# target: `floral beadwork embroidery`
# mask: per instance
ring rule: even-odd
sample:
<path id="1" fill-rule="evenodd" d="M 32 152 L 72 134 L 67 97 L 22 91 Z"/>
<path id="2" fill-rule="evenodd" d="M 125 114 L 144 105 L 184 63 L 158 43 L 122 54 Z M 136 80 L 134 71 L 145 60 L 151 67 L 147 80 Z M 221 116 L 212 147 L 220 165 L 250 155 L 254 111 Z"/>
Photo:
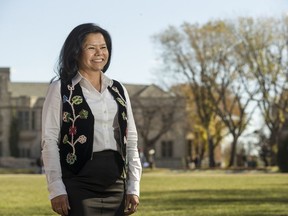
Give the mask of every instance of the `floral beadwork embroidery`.
<path id="1" fill-rule="evenodd" d="M 116 92 L 119 97 L 116 98 L 116 99 L 119 103 L 120 104 L 124 107 L 126 108 L 126 100 L 123 98 L 118 89 L 116 86 L 112 86 L 111 89 L 115 92 Z M 127 121 L 128 118 L 127 117 L 126 113 L 123 111 L 121 114 L 123 120 L 126 121 Z M 126 130 L 123 138 L 125 139 L 123 141 L 126 146 L 127 142 L 127 127 Z"/>
<path id="2" fill-rule="evenodd" d="M 69 123 L 70 122 L 71 114 L 68 112 L 63 112 L 63 121 Z"/>
<path id="3" fill-rule="evenodd" d="M 70 153 L 68 153 L 66 157 L 66 162 L 71 165 L 74 164 L 77 159 L 77 158 L 76 154 Z"/>
<path id="4" fill-rule="evenodd" d="M 122 96 L 119 92 L 118 88 L 114 86 L 113 85 L 111 89 L 118 94 L 119 98 L 118 96 L 116 99 L 122 106 L 126 107 L 126 102 Z"/>
<path id="5" fill-rule="evenodd" d="M 119 97 L 116 98 L 116 99 L 122 106 L 126 107 L 126 105 L 124 101 L 122 101 L 124 100 Z"/>
<path id="6" fill-rule="evenodd" d="M 77 127 L 75 126 L 75 122 L 79 119 L 87 119 L 88 117 L 88 111 L 83 109 L 77 114 L 76 115 L 74 106 L 80 104 L 84 101 L 83 100 L 82 96 L 77 95 L 72 97 L 73 90 L 76 89 L 72 86 L 68 85 L 67 87 L 70 92 L 69 96 L 68 98 L 65 94 L 63 97 L 63 103 L 67 103 L 71 106 L 72 114 L 68 112 L 63 112 L 63 122 L 70 123 L 72 124 L 69 128 L 69 134 L 71 138 L 69 141 L 69 135 L 65 134 L 62 141 L 65 144 L 69 144 L 72 148 L 72 152 L 68 153 L 66 157 L 66 162 L 71 165 L 74 164 L 77 159 L 76 151 L 74 146 L 78 143 L 82 144 L 86 143 L 87 139 L 88 138 L 84 135 L 80 135 L 75 141 L 75 137 L 77 133 Z"/>
<path id="7" fill-rule="evenodd" d="M 128 118 L 127 117 L 125 112 L 122 112 L 122 116 L 123 120 L 126 120 L 126 122 Z"/>

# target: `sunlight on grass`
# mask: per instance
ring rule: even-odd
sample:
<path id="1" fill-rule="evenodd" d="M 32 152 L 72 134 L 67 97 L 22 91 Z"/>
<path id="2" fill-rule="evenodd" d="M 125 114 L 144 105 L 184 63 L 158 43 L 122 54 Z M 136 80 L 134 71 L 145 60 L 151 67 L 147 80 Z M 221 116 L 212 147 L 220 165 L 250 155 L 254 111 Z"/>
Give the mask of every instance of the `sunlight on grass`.
<path id="1" fill-rule="evenodd" d="M 141 216 L 197 216 L 206 216 L 210 215 L 221 216 L 280 216 L 288 215 L 288 175 L 282 174 L 226 174 L 198 172 L 200 173 L 186 172 L 179 173 L 173 172 L 162 172 L 158 173 L 143 173 L 141 185 L 141 204 L 136 215 Z M 44 175 L 25 175 L 17 174 L 15 175 L 0 175 L 0 215 L 55 215 L 51 209 Z"/>
<path id="2" fill-rule="evenodd" d="M 35 215 L 54 215 L 50 208 L 50 203 L 48 199 L 48 192 L 47 192 L 45 176 L 41 175 L 25 175 L 17 174 L 15 175 L 0 175 L 0 211 L 0 215 L 13 215 L 17 216 Z"/>

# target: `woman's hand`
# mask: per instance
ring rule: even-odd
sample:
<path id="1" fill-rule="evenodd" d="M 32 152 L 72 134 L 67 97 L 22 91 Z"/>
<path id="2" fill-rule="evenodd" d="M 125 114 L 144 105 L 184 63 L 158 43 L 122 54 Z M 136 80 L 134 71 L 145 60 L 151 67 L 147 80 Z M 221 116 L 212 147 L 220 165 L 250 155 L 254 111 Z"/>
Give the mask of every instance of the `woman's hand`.
<path id="1" fill-rule="evenodd" d="M 60 195 L 52 199 L 51 200 L 51 204 L 53 211 L 54 211 L 59 214 L 63 216 L 69 215 L 68 214 L 68 210 L 70 210 L 70 206 L 68 200 L 68 196 L 65 194 L 61 195 Z"/>
<path id="2" fill-rule="evenodd" d="M 137 208 L 139 204 L 139 197 L 136 195 L 131 194 L 127 194 L 126 197 L 125 215 L 130 215 L 136 212 L 137 210 Z"/>

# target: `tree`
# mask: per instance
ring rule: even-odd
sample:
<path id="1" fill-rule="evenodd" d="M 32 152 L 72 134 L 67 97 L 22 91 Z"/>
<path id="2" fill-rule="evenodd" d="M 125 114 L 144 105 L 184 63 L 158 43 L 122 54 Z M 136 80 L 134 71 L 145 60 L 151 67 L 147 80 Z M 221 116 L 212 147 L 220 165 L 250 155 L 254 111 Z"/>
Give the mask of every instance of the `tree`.
<path id="1" fill-rule="evenodd" d="M 225 125 L 228 133 L 232 138 L 231 154 L 228 166 L 233 166 L 237 142 L 251 122 L 254 111 L 259 110 L 266 126 L 269 131 L 269 146 L 266 150 L 271 150 L 271 165 L 275 164 L 277 148 L 279 153 L 280 144 L 279 139 L 283 130 L 284 124 L 287 119 L 288 105 L 288 77 L 287 73 L 288 55 L 288 15 L 280 20 L 268 18 L 258 20 L 250 18 L 240 18 L 234 21 L 212 21 L 200 26 L 196 24 L 184 23 L 180 28 L 170 27 L 165 31 L 155 37 L 157 42 L 161 45 L 161 56 L 168 69 L 176 75 L 190 86 L 199 119 L 206 133 L 210 158 L 210 167 L 213 167 L 213 138 L 210 127 L 215 118 L 220 118 Z"/>
<path id="2" fill-rule="evenodd" d="M 280 139 L 278 147 L 277 157 L 278 161 L 278 165 L 281 172 L 283 172 L 288 173 L 288 156 L 287 158 L 288 152 L 288 137 L 286 134 L 286 136 L 281 139 Z"/>
<path id="3" fill-rule="evenodd" d="M 284 17 L 280 20 L 268 19 L 255 20 L 251 18 L 243 18 L 239 20 L 239 25 L 234 30 L 236 36 L 242 41 L 241 45 L 237 46 L 235 50 L 239 58 L 239 61 L 243 61 L 243 76 L 250 81 L 250 86 L 253 84 L 254 88 L 246 86 L 246 90 L 247 94 L 251 95 L 251 91 L 257 90 L 256 94 L 253 93 L 253 100 L 256 102 L 264 120 L 264 122 L 270 133 L 268 145 L 265 151 L 269 151 L 272 158 L 266 162 L 271 165 L 275 165 L 277 153 L 277 145 L 280 145 L 279 137 L 283 127 L 283 125 L 287 117 L 286 114 L 288 110 L 288 94 L 286 93 L 287 89 L 287 60 L 288 48 L 287 44 L 288 32 L 288 17 Z"/>
<path id="4" fill-rule="evenodd" d="M 210 22 L 202 26 L 184 23 L 179 31 L 174 27 L 170 27 L 165 31 L 156 37 L 157 41 L 162 45 L 162 57 L 167 65 L 169 65 L 169 69 L 181 76 L 189 85 L 195 101 L 196 109 L 201 124 L 204 129 L 206 134 L 209 153 L 209 167 L 215 167 L 214 152 L 214 139 L 211 133 L 211 124 L 219 117 L 225 125 L 233 138 L 232 145 L 231 158 L 229 166 L 233 165 L 235 155 L 235 151 L 238 138 L 242 134 L 250 119 L 246 115 L 249 99 L 244 102 L 244 96 L 239 92 L 240 88 L 239 67 L 235 58 L 230 57 L 234 47 L 239 42 L 231 32 L 231 27 L 226 23 L 222 21 Z M 231 100 L 231 103 L 226 103 Z"/>
<path id="5" fill-rule="evenodd" d="M 197 100 L 194 99 L 194 95 L 191 90 L 191 86 L 187 84 L 180 84 L 172 87 L 172 91 L 181 96 L 186 98 L 186 118 L 188 126 L 188 131 L 193 133 L 194 152 L 197 159 L 196 167 L 201 167 L 201 163 L 207 148 L 208 139 L 207 134 L 207 130 L 203 129 L 202 121 L 197 112 L 197 103 L 196 105 Z M 214 152 L 215 148 L 219 146 L 225 135 L 225 126 L 219 118 L 212 118 L 209 124 L 209 131 L 211 139 L 213 139 L 210 152 Z M 212 160 L 214 160 L 214 156 L 212 153 Z M 211 159 L 211 154 L 210 157 Z"/>

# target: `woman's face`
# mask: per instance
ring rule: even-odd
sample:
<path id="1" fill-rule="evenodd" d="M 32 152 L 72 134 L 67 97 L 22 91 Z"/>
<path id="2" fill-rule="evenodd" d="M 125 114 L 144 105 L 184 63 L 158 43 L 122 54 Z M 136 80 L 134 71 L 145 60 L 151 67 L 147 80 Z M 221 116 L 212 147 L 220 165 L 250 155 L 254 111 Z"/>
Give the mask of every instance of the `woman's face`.
<path id="1" fill-rule="evenodd" d="M 100 72 L 107 63 L 109 55 L 109 54 L 105 40 L 102 34 L 100 33 L 89 33 L 84 40 L 81 53 L 78 62 L 78 66 L 80 71 L 91 72 Z"/>

